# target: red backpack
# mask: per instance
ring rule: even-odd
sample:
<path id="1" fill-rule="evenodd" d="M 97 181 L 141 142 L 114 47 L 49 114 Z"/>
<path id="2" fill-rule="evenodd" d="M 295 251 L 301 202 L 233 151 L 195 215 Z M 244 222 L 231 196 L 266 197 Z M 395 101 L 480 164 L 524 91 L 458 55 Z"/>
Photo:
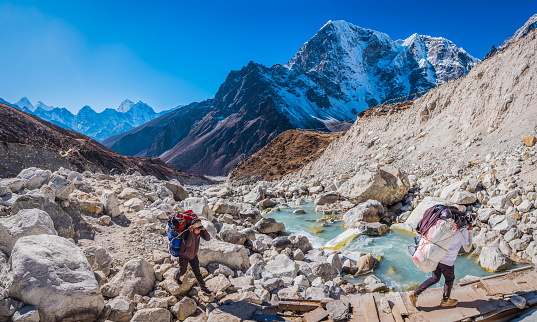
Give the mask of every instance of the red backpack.
<path id="1" fill-rule="evenodd" d="M 170 233 L 177 234 L 183 231 L 193 220 L 198 219 L 197 215 L 191 210 L 187 210 L 181 214 L 177 212 L 169 214 L 167 220 Z"/>
<path id="2" fill-rule="evenodd" d="M 169 245 L 169 252 L 175 257 L 179 256 L 179 251 L 181 243 L 181 235 L 191 223 L 193 220 L 197 219 L 197 215 L 191 210 L 187 210 L 181 214 L 179 213 L 171 213 L 167 218 L 169 231 L 168 235 Z"/>

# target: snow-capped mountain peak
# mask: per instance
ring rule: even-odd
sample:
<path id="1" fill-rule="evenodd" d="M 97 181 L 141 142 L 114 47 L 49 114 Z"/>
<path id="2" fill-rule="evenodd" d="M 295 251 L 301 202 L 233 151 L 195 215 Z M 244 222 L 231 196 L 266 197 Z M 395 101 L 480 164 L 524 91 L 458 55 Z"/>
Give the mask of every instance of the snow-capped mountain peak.
<path id="1" fill-rule="evenodd" d="M 31 102 L 30 102 L 28 98 L 24 97 L 22 97 L 15 105 L 19 106 L 21 108 L 25 108 L 31 111 L 34 111 L 35 109 L 35 108 Z"/>
<path id="2" fill-rule="evenodd" d="M 129 111 L 135 103 L 128 99 L 125 99 L 116 110 L 117 111 L 121 113 L 125 113 Z"/>
<path id="3" fill-rule="evenodd" d="M 39 100 L 35 107 L 35 109 L 39 108 L 45 111 L 51 111 L 56 107 L 52 106 L 49 106 L 40 101 Z"/>

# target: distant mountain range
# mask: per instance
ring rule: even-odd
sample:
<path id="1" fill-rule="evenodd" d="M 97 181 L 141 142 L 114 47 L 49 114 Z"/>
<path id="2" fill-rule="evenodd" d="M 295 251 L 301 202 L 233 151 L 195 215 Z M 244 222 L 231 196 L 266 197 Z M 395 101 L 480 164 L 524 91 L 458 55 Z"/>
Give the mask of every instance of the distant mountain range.
<path id="1" fill-rule="evenodd" d="M 387 34 L 359 27 L 344 21 L 329 21 L 317 34 L 302 46 L 294 57 L 285 64 L 268 67 L 251 62 L 239 71 L 231 71 L 213 99 L 198 103 L 193 103 L 141 126 L 105 140 L 103 144 L 125 155 L 160 157 L 167 163 L 184 171 L 212 175 L 226 175 L 238 161 L 253 154 L 282 132 L 294 128 L 330 131 L 348 128 L 359 112 L 388 100 L 426 90 L 464 75 L 480 61 L 446 39 L 415 34 L 404 40 L 393 41 Z"/>
<path id="2" fill-rule="evenodd" d="M 114 109 L 108 108 L 103 111 L 98 113 L 88 106 L 85 106 L 75 115 L 65 108 L 60 108 L 46 105 L 40 101 L 34 106 L 25 96 L 17 102 L 12 104 L 0 99 L 0 102 L 7 104 L 39 117 L 58 126 L 84 134 L 96 140 L 101 141 L 107 138 L 130 130 L 145 123 L 180 107 L 158 113 L 155 112 L 152 107 L 141 101 L 135 103 L 127 99 L 122 102 L 118 108 Z"/>
<path id="3" fill-rule="evenodd" d="M 205 177 L 188 175 L 172 168 L 161 160 L 157 158 L 141 158 L 124 156 L 106 147 L 85 135 L 54 125 L 34 115 L 29 114 L 11 106 L 0 102 L 0 154 L 0 159 L 10 161 L 0 163 L 0 177 L 17 174 L 23 169 L 31 167 L 37 167 L 54 171 L 62 167 L 76 170 L 81 173 L 87 169 L 94 172 L 101 171 L 108 173 L 133 173 L 137 171 L 144 175 L 152 175 L 160 179 L 170 180 L 175 179 L 184 184 L 206 184 L 211 182 Z"/>

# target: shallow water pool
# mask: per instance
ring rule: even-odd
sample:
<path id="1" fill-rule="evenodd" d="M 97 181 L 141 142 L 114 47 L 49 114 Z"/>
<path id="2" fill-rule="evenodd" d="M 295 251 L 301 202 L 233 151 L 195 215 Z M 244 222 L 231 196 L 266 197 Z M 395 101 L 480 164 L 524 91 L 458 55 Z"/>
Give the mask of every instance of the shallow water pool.
<path id="1" fill-rule="evenodd" d="M 347 248 L 348 251 L 359 251 L 382 257 L 373 274 L 378 277 L 389 287 L 398 290 L 413 288 L 429 277 L 431 273 L 425 274 L 415 266 L 407 250 L 407 246 L 413 243 L 413 234 L 403 232 L 392 229 L 387 235 L 380 237 L 373 237 L 362 235 L 358 236 Z M 323 217 L 321 213 L 316 213 L 312 202 L 298 207 L 284 208 L 267 216 L 275 219 L 284 223 L 286 227 L 286 235 L 302 234 L 307 236 L 314 247 L 321 247 L 344 231 L 343 222 L 336 222 L 330 226 L 322 227 L 320 222 L 306 221 L 319 219 Z M 460 255 L 455 262 L 455 269 L 456 281 L 467 275 L 471 275 L 480 277 L 492 275 L 480 267 L 475 256 Z M 356 283 L 361 282 L 365 276 L 356 277 L 348 276 L 347 279 Z M 292 214 L 293 210 L 299 208 L 305 210 L 307 214 L 299 215 Z M 319 233 L 314 232 L 315 228 L 325 230 Z M 443 285 L 443 279 L 436 285 Z"/>

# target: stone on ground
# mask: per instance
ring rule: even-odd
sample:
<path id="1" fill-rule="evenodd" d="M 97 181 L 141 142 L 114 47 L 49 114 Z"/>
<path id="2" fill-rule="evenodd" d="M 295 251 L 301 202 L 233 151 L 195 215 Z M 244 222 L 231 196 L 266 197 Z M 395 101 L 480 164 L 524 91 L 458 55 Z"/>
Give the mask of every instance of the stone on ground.
<path id="1" fill-rule="evenodd" d="M 11 211 L 16 214 L 23 209 L 39 209 L 45 211 L 50 217 L 59 236 L 67 238 L 72 238 L 74 235 L 73 222 L 70 216 L 55 202 L 41 194 L 27 194 L 19 197 L 14 203 Z"/>
<path id="2" fill-rule="evenodd" d="M 109 283 L 103 286 L 103 288 L 108 287 L 117 290 L 117 294 L 132 298 L 137 294 L 144 296 L 148 294 L 153 288 L 155 281 L 155 276 L 153 266 L 144 259 L 136 258 L 127 262 L 117 274 L 112 279 Z M 114 290 L 112 293 L 116 293 Z"/>
<path id="3" fill-rule="evenodd" d="M 356 204 L 364 202 L 370 199 L 377 200 L 386 207 L 401 201 L 410 188 L 410 186 L 407 175 L 397 169 L 390 167 L 381 167 L 383 168 L 371 169 L 361 168 L 357 174 L 340 186 L 337 190 L 341 196 L 351 201 Z"/>
<path id="4" fill-rule="evenodd" d="M 486 246 L 488 247 L 483 247 L 479 256 L 478 260 L 481 266 L 485 269 L 491 272 L 496 272 L 498 271 L 511 269 L 512 265 L 512 261 L 506 255 L 502 254 L 498 247 L 492 246 Z"/>
<path id="5" fill-rule="evenodd" d="M 130 321 L 133 322 L 167 322 L 171 321 L 171 314 L 169 310 L 162 308 L 151 308 L 147 309 L 138 310 L 135 314 Z"/>
<path id="6" fill-rule="evenodd" d="M 52 235 L 34 235 L 20 238 L 14 246 L 11 257 L 13 281 L 9 288 L 10 294 L 28 304 L 35 306 L 39 311 L 40 315 L 43 320 L 57 321 L 66 319 L 95 320 L 104 307 L 104 300 L 92 270 L 82 250 L 65 238 Z"/>
<path id="7" fill-rule="evenodd" d="M 44 234 L 53 235 L 57 235 L 56 231 L 53 226 L 53 223 L 49 215 L 44 211 L 37 209 L 23 209 L 13 216 L 6 218 L 0 218 L 0 251 L 2 251 L 8 255 L 10 255 L 13 247 L 18 239 L 26 236 Z"/>

